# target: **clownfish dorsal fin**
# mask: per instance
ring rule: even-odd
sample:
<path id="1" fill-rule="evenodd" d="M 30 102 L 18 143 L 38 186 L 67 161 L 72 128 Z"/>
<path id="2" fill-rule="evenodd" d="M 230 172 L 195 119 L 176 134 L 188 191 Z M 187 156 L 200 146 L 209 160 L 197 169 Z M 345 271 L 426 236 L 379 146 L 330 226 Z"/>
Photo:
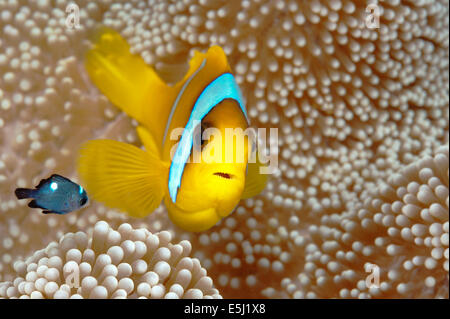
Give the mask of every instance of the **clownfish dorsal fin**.
<path id="1" fill-rule="evenodd" d="M 131 144 L 110 140 L 91 140 L 82 145 L 78 158 L 78 172 L 85 188 L 92 198 L 105 204 L 109 207 L 121 210 L 134 217 L 143 217 L 153 212 L 160 204 L 165 194 L 169 165 L 158 158 L 156 154 L 150 150 L 145 151 Z M 145 147 L 151 146 L 144 136 Z M 150 133 L 140 130 L 145 135 Z"/>
<path id="2" fill-rule="evenodd" d="M 202 88 L 216 77 L 225 72 L 229 72 L 230 69 L 225 55 L 222 48 L 220 46 L 214 45 L 209 48 L 205 53 L 195 50 L 194 49 L 193 56 L 189 62 L 189 69 L 181 80 L 174 85 L 178 95 L 179 91 L 194 74 L 199 71 L 199 69 L 205 61 L 205 58 L 208 62 L 207 69 L 202 72 L 201 76 L 206 82 L 201 84 Z M 195 92 L 195 95 L 198 95 L 198 92 Z"/>
<path id="3" fill-rule="evenodd" d="M 259 160 L 259 154 L 256 154 L 256 162 L 249 162 L 247 166 L 247 171 L 244 189 L 240 198 L 245 199 L 253 197 L 257 195 L 263 191 L 266 185 L 268 178 L 268 174 L 261 174 L 260 170 L 264 165 Z"/>
<path id="4" fill-rule="evenodd" d="M 176 94 L 170 107 L 170 113 L 163 132 L 163 158 L 168 159 L 171 148 L 178 140 L 170 140 L 172 130 L 176 128 L 184 128 L 190 118 L 192 110 L 196 101 L 206 87 L 213 81 L 222 74 L 231 72 L 226 56 L 223 50 L 220 46 L 215 45 L 209 48 L 205 53 L 195 50 L 192 58 L 189 63 L 189 68 L 182 80 L 175 84 L 174 87 Z"/>
<path id="5" fill-rule="evenodd" d="M 111 102 L 140 123 L 153 135 L 156 141 L 162 140 L 162 134 L 171 106 L 173 97 L 176 93 L 175 88 L 166 84 L 150 66 L 137 54 L 131 54 L 129 45 L 118 32 L 106 27 L 102 27 L 98 30 L 94 40 L 94 45 L 85 55 L 85 66 L 92 81 Z"/>

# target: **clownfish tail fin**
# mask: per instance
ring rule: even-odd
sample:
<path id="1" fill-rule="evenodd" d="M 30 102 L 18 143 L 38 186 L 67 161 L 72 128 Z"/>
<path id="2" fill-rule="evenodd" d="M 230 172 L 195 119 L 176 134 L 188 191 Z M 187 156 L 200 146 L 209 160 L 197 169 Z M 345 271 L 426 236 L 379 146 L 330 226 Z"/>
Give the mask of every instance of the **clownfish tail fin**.
<path id="1" fill-rule="evenodd" d="M 111 140 L 92 140 L 83 144 L 78 157 L 78 172 L 85 188 L 92 198 L 112 208 L 116 208 L 125 212 L 134 217 L 144 217 L 151 213 L 160 205 L 165 193 L 169 165 L 150 152 L 145 151 L 133 145 Z"/>
<path id="2" fill-rule="evenodd" d="M 162 126 L 168 116 L 174 93 L 174 89 L 165 83 L 151 67 L 146 64 L 142 57 L 136 54 L 131 54 L 130 47 L 124 38 L 117 31 L 103 26 L 95 34 L 93 47 L 85 54 L 85 67 L 92 81 L 109 100 L 123 111 L 146 127 L 158 140 L 164 128 Z"/>

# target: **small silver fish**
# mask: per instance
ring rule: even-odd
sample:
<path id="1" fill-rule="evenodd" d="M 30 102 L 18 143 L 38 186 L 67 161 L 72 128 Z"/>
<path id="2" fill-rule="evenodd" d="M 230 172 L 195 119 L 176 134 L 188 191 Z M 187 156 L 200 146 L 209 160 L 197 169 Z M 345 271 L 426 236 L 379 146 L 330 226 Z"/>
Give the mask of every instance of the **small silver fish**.
<path id="1" fill-rule="evenodd" d="M 18 199 L 32 198 L 34 199 L 27 205 L 32 208 L 42 208 L 44 214 L 54 213 L 55 214 L 66 214 L 70 212 L 75 211 L 85 206 L 88 201 L 88 197 L 86 191 L 81 186 L 62 176 L 53 173 L 49 178 L 41 180 L 35 189 L 22 188 L 18 188 L 14 191 Z"/>

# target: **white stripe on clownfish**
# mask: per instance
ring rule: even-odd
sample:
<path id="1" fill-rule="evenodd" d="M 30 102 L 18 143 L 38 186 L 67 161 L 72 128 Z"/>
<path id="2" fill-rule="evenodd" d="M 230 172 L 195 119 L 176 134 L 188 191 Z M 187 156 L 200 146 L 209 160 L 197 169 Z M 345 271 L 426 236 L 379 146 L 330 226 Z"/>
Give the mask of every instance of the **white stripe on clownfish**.
<path id="1" fill-rule="evenodd" d="M 217 105 L 225 99 L 233 99 L 238 103 L 248 123 L 249 121 L 241 92 L 232 74 L 230 73 L 224 73 L 218 77 L 205 88 L 197 99 L 191 112 L 190 117 L 183 132 L 170 166 L 168 186 L 170 195 L 172 202 L 176 201 L 177 192 L 180 185 L 185 166 L 193 145 L 193 139 L 194 123 L 199 122 Z"/>
<path id="2" fill-rule="evenodd" d="M 192 79 L 196 76 L 205 65 L 206 63 L 206 59 L 204 59 L 202 63 L 198 69 L 187 79 L 182 88 L 177 96 L 175 101 L 173 105 L 172 106 L 171 111 L 169 115 L 164 133 L 162 145 L 164 146 L 164 145 L 170 125 L 174 114 L 180 100 L 187 87 L 190 83 Z"/>

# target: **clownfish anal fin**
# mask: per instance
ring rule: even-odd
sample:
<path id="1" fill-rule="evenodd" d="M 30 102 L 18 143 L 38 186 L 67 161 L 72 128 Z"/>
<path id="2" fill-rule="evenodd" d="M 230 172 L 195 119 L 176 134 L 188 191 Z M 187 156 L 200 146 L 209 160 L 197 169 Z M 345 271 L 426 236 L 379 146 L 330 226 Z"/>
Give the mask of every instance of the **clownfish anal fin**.
<path id="1" fill-rule="evenodd" d="M 90 197 L 107 205 L 112 208 L 117 208 L 134 217 L 144 217 L 153 212 L 160 204 L 164 196 L 167 182 L 168 164 L 160 160 L 156 155 L 143 150 L 133 145 L 111 140 L 94 140 L 86 143 L 82 146 L 78 160 L 78 172 Z"/>
<path id="2" fill-rule="evenodd" d="M 109 100 L 123 111 L 146 127 L 158 142 L 162 141 L 162 134 L 174 95 L 174 89 L 163 82 L 156 72 L 137 54 L 131 54 L 129 45 L 121 35 L 113 29 L 103 27 L 97 32 L 93 48 L 86 53 L 85 60 L 85 66 L 92 81 Z"/>
<path id="3" fill-rule="evenodd" d="M 260 168 L 264 166 L 259 160 L 258 154 L 256 154 L 256 163 L 248 163 L 247 167 L 247 171 L 244 189 L 241 198 L 244 199 L 250 198 L 257 195 L 263 191 L 266 185 L 268 178 L 268 174 L 261 174 Z"/>

